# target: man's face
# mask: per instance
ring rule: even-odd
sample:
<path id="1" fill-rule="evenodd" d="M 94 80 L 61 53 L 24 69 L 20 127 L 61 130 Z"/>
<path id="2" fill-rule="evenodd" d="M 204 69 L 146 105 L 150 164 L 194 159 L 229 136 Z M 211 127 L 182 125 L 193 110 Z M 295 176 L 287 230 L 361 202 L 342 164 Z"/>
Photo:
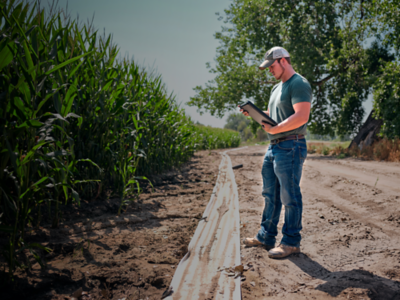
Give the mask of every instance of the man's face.
<path id="1" fill-rule="evenodd" d="M 284 68 L 282 66 L 278 61 L 279 60 L 275 60 L 273 64 L 269 67 L 269 71 L 277 80 L 281 79 L 282 76 L 284 72 Z"/>

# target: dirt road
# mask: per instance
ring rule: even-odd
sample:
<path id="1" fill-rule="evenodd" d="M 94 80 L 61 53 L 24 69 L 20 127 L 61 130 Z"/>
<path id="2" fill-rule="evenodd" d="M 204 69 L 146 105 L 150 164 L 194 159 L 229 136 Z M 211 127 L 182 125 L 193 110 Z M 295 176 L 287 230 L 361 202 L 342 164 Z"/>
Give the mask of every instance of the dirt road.
<path id="1" fill-rule="evenodd" d="M 254 270 L 246 273 L 247 280 L 242 284 L 242 299 L 400 299 L 400 164 L 370 161 L 361 161 L 353 158 L 339 159 L 323 156 L 309 155 L 305 163 L 301 185 L 303 196 L 303 223 L 301 253 L 282 260 L 273 260 L 268 258 L 266 250 L 259 248 L 246 248 L 242 246 L 242 259 L 244 263 L 251 262 L 255 265 Z M 241 222 L 245 225 L 241 230 L 241 237 L 254 236 L 258 230 L 263 207 L 261 171 L 261 165 L 266 148 L 261 146 L 249 148 L 230 154 L 233 165 L 242 163 L 245 167 L 234 171 L 239 192 Z M 282 227 L 283 215 L 282 212 L 280 227 Z M 246 188 L 251 181 L 251 186 Z"/>
<path id="2" fill-rule="evenodd" d="M 52 229 L 47 225 L 31 232 L 30 241 L 43 243 L 53 249 L 52 253 L 43 256 L 47 262 L 47 268 L 43 271 L 31 257 L 32 269 L 27 272 L 17 272 L 16 290 L 6 289 L 3 299 L 67 299 L 82 287 L 83 293 L 81 299 L 159 299 L 170 283 L 178 262 L 185 254 L 189 243 L 213 190 L 221 157 L 218 151 L 201 151 L 179 171 L 154 178 L 155 192 L 147 191 L 121 215 L 117 216 L 118 200 L 96 201 L 83 201 L 81 207 L 74 207 L 64 212 L 64 220 L 59 229 Z M 253 268 L 245 272 L 246 280 L 242 282 L 242 299 L 400 299 L 400 163 L 362 161 L 350 158 L 340 160 L 324 156 L 309 155 L 305 164 L 301 184 L 303 195 L 303 223 L 301 253 L 282 260 L 273 260 L 268 258 L 266 249 L 241 247 L 241 258 L 243 263 L 253 263 Z M 254 146 L 228 153 L 234 165 L 243 164 L 243 168 L 234 171 L 239 194 L 241 229 L 241 238 L 254 236 L 258 230 L 263 208 L 261 168 L 266 146 Z"/>

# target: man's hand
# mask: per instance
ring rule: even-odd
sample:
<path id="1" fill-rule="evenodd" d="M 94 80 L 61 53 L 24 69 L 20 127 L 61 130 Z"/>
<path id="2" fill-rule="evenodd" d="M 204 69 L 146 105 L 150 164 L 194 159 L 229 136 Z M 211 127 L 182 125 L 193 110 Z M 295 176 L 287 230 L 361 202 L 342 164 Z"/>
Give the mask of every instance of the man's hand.
<path id="1" fill-rule="evenodd" d="M 266 132 L 271 134 L 275 134 L 274 130 L 274 126 L 272 126 L 266 122 L 264 121 L 262 121 L 262 127 Z"/>
<path id="2" fill-rule="evenodd" d="M 240 109 L 240 112 L 247 117 L 249 116 L 248 112 L 246 110 Z M 262 111 L 269 116 L 269 110 L 265 111 Z M 238 107 L 240 107 L 239 104 Z"/>

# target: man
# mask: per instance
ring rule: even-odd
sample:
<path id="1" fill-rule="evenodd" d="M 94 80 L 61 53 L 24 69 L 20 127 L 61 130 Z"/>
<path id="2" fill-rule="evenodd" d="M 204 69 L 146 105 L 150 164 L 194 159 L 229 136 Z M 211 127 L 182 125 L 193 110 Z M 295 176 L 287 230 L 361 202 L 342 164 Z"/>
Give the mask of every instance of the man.
<path id="1" fill-rule="evenodd" d="M 255 238 L 246 238 L 243 243 L 248 246 L 257 246 L 262 245 L 267 248 L 269 257 L 274 258 L 282 258 L 294 253 L 299 253 L 301 237 L 300 232 L 302 228 L 302 197 L 299 184 L 302 172 L 303 163 L 307 155 L 306 141 L 304 137 L 310 112 L 312 96 L 311 86 L 305 78 L 295 72 L 291 64 L 289 53 L 283 47 L 274 47 L 266 52 L 264 62 L 259 66 L 260 70 L 268 69 L 276 79 L 282 81 L 273 87 L 270 98 L 267 114 L 279 124 L 274 127 L 264 122 L 262 126 L 267 133 L 270 140 L 270 144 L 264 158 L 262 169 L 263 187 L 262 195 L 265 199 L 265 207 L 262 215 L 261 228 Z M 282 204 L 285 206 L 285 218 L 282 230 L 283 237 L 279 245 L 275 247 L 278 225 Z M 247 111 L 240 110 L 247 117 Z"/>

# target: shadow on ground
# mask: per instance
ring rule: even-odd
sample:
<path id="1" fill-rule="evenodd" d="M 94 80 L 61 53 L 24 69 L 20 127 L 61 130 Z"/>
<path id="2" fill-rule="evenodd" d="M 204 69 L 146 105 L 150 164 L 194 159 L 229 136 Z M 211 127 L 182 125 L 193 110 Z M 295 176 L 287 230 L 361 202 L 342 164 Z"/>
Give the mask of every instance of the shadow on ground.
<path id="1" fill-rule="evenodd" d="M 331 272 L 302 252 L 301 254 L 289 256 L 288 260 L 292 262 L 304 272 L 312 277 L 326 282 L 324 283 L 316 281 L 314 287 L 317 290 L 323 291 L 331 296 L 336 297 L 344 290 L 348 288 L 356 288 L 367 289 L 370 299 L 377 300 L 385 299 L 390 300 L 400 299 L 400 282 L 377 276 L 367 271 L 359 269 L 355 269 L 348 271 Z"/>

